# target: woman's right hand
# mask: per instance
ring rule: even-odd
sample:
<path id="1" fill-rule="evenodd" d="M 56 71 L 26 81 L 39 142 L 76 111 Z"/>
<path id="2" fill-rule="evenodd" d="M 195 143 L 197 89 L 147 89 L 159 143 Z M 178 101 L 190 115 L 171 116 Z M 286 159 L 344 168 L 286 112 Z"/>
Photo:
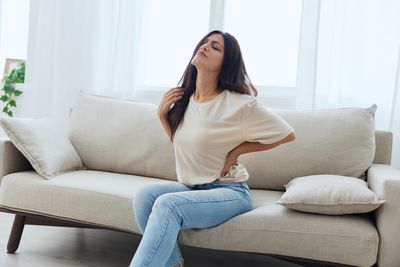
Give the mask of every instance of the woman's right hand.
<path id="1" fill-rule="evenodd" d="M 182 88 L 180 87 L 174 87 L 169 90 L 165 93 L 164 94 L 160 103 L 158 107 L 158 114 L 159 118 L 166 117 L 172 105 L 181 99 L 184 93 Z"/>

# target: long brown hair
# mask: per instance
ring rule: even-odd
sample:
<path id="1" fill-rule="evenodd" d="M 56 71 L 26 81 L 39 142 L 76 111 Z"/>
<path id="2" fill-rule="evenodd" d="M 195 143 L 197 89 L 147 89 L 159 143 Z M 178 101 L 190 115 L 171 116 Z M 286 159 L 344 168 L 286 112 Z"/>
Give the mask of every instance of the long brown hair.
<path id="1" fill-rule="evenodd" d="M 171 141 L 173 140 L 176 130 L 183 121 L 185 111 L 186 111 L 191 96 L 195 90 L 197 75 L 197 70 L 195 66 L 190 63 L 205 40 L 211 35 L 216 33 L 222 35 L 224 39 L 224 57 L 218 79 L 218 88 L 244 94 L 257 96 L 258 93 L 254 86 L 251 82 L 247 74 L 241 51 L 239 44 L 235 37 L 228 33 L 217 30 L 214 30 L 205 35 L 196 46 L 194 50 L 191 58 L 178 84 L 184 91 L 183 97 L 175 103 L 168 113 L 168 120 L 172 130 Z"/>

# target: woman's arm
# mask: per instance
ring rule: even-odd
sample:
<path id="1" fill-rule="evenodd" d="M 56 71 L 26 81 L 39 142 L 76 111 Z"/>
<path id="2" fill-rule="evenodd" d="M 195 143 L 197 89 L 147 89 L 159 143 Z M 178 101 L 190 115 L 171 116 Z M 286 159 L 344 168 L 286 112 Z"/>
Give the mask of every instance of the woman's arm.
<path id="1" fill-rule="evenodd" d="M 295 140 L 295 136 L 293 132 L 287 136 L 279 141 L 276 142 L 271 144 L 264 144 L 257 142 L 245 142 L 241 144 L 235 148 L 229 153 L 234 156 L 238 157 L 242 154 L 272 149 L 273 148 L 285 143 Z"/>
<path id="2" fill-rule="evenodd" d="M 293 132 L 287 136 L 279 141 L 276 142 L 271 144 L 264 144 L 257 142 L 245 142 L 239 145 L 229 152 L 224 166 L 220 174 L 221 177 L 225 176 L 226 174 L 229 170 L 232 165 L 237 164 L 238 160 L 238 157 L 242 154 L 272 149 L 273 148 L 285 143 L 295 140 L 295 136 Z"/>
<path id="3" fill-rule="evenodd" d="M 172 141 L 172 130 L 170 124 L 168 120 L 168 113 L 172 106 L 174 104 L 179 100 L 181 99 L 184 94 L 184 93 L 181 87 L 174 87 L 176 88 L 172 88 L 166 92 L 163 96 L 161 101 L 158 107 L 157 113 L 160 120 L 170 140 Z"/>
<path id="4" fill-rule="evenodd" d="M 166 116 L 163 116 L 159 117 L 160 120 L 170 140 L 171 140 L 172 130 L 168 120 Z"/>

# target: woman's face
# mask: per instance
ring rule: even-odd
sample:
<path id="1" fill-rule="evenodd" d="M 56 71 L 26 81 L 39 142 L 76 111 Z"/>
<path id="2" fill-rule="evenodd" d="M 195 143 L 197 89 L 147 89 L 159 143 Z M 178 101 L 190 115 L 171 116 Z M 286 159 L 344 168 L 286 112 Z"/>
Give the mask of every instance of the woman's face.
<path id="1" fill-rule="evenodd" d="M 191 62 L 197 69 L 197 70 L 202 69 L 209 71 L 215 72 L 219 72 L 222 66 L 224 54 L 224 39 L 222 35 L 218 34 L 212 34 L 205 39 L 196 53 Z"/>

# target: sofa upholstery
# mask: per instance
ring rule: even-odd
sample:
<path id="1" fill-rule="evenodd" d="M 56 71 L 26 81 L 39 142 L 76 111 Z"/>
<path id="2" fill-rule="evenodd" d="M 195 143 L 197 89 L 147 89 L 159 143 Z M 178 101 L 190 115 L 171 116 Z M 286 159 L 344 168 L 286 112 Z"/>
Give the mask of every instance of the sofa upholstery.
<path id="1" fill-rule="evenodd" d="M 253 209 L 213 228 L 181 230 L 179 240 L 182 244 L 206 248 L 271 254 L 357 266 L 372 266 L 377 262 L 379 266 L 395 266 L 400 262 L 397 241 L 400 237 L 395 226 L 400 219 L 400 205 L 398 199 L 400 174 L 390 165 L 392 137 L 391 132 L 372 130 L 374 106 L 363 111 L 356 109 L 346 109 L 311 111 L 274 110 L 294 127 L 297 137 L 293 145 L 282 146 L 272 150 L 242 155 L 238 160 L 248 168 L 250 175 L 249 184 L 253 199 Z M 69 129 L 69 137 L 87 169 L 64 173 L 47 180 L 40 177 L 8 139 L 0 140 L 0 152 L 3 158 L 0 162 L 0 208 L 90 224 L 132 233 L 141 234 L 134 219 L 132 202 L 141 200 L 135 198 L 135 194 L 144 184 L 162 182 L 176 182 L 173 148 L 156 117 L 154 105 L 118 100 L 82 94 L 71 114 Z M 367 180 L 372 190 L 387 202 L 372 213 L 331 216 L 294 211 L 275 203 L 284 192 L 283 184 L 298 176 L 326 173 L 352 176 Z"/>
<path id="2" fill-rule="evenodd" d="M 400 232 L 398 231 L 400 214 L 400 205 L 399 207 L 400 199 L 400 171 L 386 164 L 373 164 L 368 171 L 368 179 L 369 187 L 376 193 L 379 198 L 383 198 L 386 200 L 385 204 L 378 209 L 373 214 L 375 223 L 379 232 L 380 237 L 378 259 L 379 266 L 400 266 L 400 260 L 399 254 L 400 248 Z"/>
<path id="3" fill-rule="evenodd" d="M 253 204 L 252 211 L 240 215 L 217 227 L 206 229 L 199 229 L 182 230 L 179 239 L 183 244 L 206 248 L 264 253 L 282 255 L 328 261 L 360 266 L 371 266 L 376 259 L 379 242 L 379 235 L 369 215 L 324 216 L 293 211 L 275 203 L 284 192 L 270 190 L 252 189 Z M 166 182 L 162 179 L 90 170 L 83 170 L 61 174 L 49 181 L 45 180 L 34 171 L 27 171 L 8 174 L 2 181 L 0 196 L 0 202 L 2 206 L 21 211 L 27 211 L 80 221 L 88 222 L 102 226 L 110 226 L 114 228 L 140 234 L 140 232 L 133 215 L 132 199 L 135 199 L 135 192 L 143 185 L 149 183 Z"/>

